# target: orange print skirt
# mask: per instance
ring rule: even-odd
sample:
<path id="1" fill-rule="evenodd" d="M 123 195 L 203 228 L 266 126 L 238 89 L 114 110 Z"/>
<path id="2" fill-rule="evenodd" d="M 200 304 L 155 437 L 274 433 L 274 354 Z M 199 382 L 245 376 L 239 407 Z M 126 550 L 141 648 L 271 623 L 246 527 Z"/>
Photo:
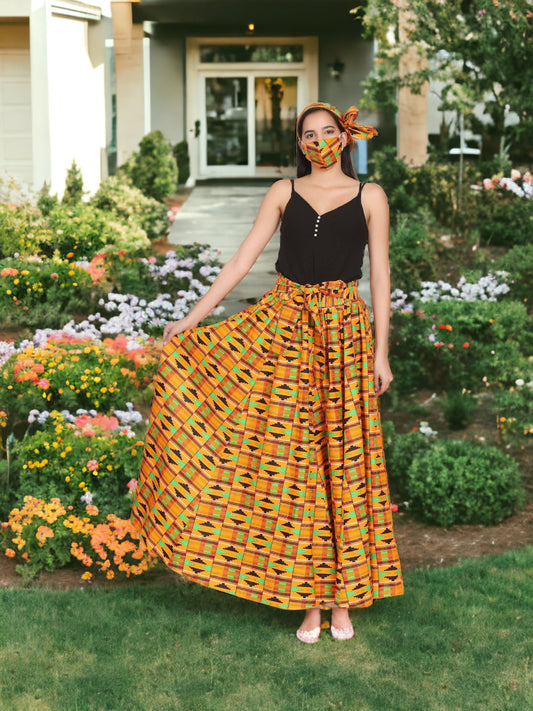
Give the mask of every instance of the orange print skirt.
<path id="1" fill-rule="evenodd" d="M 159 556 L 169 568 L 194 582 L 250 600 L 285 609 L 370 606 L 374 600 L 403 594 L 403 581 L 393 528 L 378 401 L 373 389 L 373 337 L 366 304 L 357 293 L 357 282 L 327 281 L 317 285 L 300 285 L 278 273 L 276 284 L 258 302 L 216 324 L 193 328 L 177 335 L 164 347 L 154 386 L 154 396 L 139 480 L 131 516 L 149 550 Z"/>

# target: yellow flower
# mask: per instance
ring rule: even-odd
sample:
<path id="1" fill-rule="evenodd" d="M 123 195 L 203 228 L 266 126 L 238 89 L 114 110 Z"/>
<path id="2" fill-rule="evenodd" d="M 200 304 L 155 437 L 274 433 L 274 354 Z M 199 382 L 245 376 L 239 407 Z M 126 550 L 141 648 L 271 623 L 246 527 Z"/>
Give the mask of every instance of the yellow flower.
<path id="1" fill-rule="evenodd" d="M 82 574 L 81 579 L 86 580 L 90 580 L 93 576 L 93 574 L 91 572 L 87 571 Z"/>

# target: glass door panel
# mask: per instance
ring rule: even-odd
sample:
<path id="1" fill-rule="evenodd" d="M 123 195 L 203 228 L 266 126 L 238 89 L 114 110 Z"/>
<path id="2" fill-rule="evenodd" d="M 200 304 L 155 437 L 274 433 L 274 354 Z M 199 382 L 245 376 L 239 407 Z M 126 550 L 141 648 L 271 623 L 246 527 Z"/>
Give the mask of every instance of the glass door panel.
<path id="1" fill-rule="evenodd" d="M 296 136 L 295 131 L 295 123 L 297 116 L 297 101 L 298 77 L 294 76 L 277 77 L 273 76 L 255 76 L 255 167 L 290 167 L 295 165 L 296 152 L 295 147 Z"/>
<path id="2" fill-rule="evenodd" d="M 249 161 L 248 148 L 248 98 L 247 77 L 205 77 L 205 84 L 206 126 L 207 130 L 206 142 L 207 156 L 207 166 L 247 166 Z"/>

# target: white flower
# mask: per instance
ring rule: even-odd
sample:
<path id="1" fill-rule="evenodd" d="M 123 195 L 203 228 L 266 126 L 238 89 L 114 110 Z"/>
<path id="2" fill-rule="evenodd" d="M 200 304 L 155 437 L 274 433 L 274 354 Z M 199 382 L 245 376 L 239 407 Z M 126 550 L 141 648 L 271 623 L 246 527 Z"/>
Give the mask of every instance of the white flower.
<path id="1" fill-rule="evenodd" d="M 520 378 L 515 381 L 515 384 L 520 387 L 524 385 L 525 383 L 525 381 L 521 378 Z"/>
<path id="2" fill-rule="evenodd" d="M 438 434 L 438 432 L 432 429 L 427 421 L 423 421 L 419 423 L 419 430 L 423 435 L 428 436 L 434 436 Z"/>

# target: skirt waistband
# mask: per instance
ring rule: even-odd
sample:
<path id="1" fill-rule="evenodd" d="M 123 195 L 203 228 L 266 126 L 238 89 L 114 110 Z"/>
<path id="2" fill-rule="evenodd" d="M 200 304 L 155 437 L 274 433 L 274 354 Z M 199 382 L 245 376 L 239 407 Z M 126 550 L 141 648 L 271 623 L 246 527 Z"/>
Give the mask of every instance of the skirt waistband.
<path id="1" fill-rule="evenodd" d="M 315 284 L 300 284 L 291 280 L 279 272 L 274 288 L 275 292 L 284 292 L 288 298 L 293 298 L 298 302 L 305 302 L 320 307 L 336 306 L 341 304 L 347 300 L 360 300 L 357 279 L 346 283 L 342 280 L 336 280 L 326 281 Z"/>

